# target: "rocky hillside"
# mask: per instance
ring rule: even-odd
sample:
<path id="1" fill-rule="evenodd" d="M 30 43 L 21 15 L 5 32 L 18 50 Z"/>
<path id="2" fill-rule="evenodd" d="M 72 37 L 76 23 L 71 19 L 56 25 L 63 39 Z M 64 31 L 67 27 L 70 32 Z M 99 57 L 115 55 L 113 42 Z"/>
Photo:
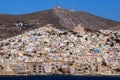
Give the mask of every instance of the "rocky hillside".
<path id="1" fill-rule="evenodd" d="M 29 30 L 34 30 L 32 29 L 38 28 L 47 24 L 53 24 L 53 26 L 59 29 L 64 30 L 74 30 L 74 28 L 78 26 L 82 27 L 86 29 L 96 30 L 112 28 L 115 26 L 120 25 L 120 22 L 110 20 L 106 19 L 96 16 L 93 15 L 85 12 L 73 12 L 68 10 L 57 8 L 53 9 L 52 9 L 39 12 L 29 14 L 21 15 L 5 15 L 1 14 L 0 17 L 0 40 L 5 39 L 3 38 L 7 38 L 18 35 L 19 34 L 21 34 Z M 120 29 L 118 26 L 117 30 Z"/>

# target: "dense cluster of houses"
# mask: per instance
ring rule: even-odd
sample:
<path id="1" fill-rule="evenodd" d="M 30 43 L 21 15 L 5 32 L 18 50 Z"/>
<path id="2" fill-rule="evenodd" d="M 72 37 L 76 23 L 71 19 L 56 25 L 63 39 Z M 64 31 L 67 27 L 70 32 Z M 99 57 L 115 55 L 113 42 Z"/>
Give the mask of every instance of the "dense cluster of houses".
<path id="1" fill-rule="evenodd" d="M 113 31 L 107 30 L 93 31 L 81 29 L 80 34 L 77 33 L 72 31 L 62 31 L 58 29 L 51 27 L 51 25 L 47 25 L 47 26 L 27 32 L 24 33 L 24 34 L 13 37 L 2 41 L 0 41 L 0 75 L 50 75 L 55 74 L 76 75 L 120 75 L 120 31 Z"/>

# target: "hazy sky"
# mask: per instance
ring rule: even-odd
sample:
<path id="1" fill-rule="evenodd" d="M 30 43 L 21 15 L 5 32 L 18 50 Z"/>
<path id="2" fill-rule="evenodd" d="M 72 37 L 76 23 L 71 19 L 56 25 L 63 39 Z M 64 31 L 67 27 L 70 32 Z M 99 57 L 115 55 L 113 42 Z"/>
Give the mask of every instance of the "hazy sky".
<path id="1" fill-rule="evenodd" d="M 68 8 L 66 9 L 70 8 L 68 9 L 72 8 L 72 6 L 73 2 L 75 6 L 74 6 L 76 11 L 83 11 L 97 15 L 103 17 L 115 20 L 120 21 L 120 0 L 0 0 L 0 13 L 3 14 L 3 13 L 6 14 L 24 14 L 33 12 L 38 11 L 54 8 L 58 3 L 64 8 Z"/>

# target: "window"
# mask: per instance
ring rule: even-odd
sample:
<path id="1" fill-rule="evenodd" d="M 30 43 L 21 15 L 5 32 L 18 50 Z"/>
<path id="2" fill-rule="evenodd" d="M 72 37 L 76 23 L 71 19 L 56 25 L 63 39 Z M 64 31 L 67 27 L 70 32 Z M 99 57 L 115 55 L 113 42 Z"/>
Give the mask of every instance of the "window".
<path id="1" fill-rule="evenodd" d="M 42 71 L 39 71 L 40 74 Z"/>
<path id="2" fill-rule="evenodd" d="M 42 68 L 39 68 L 40 71 Z"/>
<path id="3" fill-rule="evenodd" d="M 36 65 L 33 65 L 33 67 L 36 67 Z"/>
<path id="4" fill-rule="evenodd" d="M 52 69 L 55 69 L 53 66 Z"/>
<path id="5" fill-rule="evenodd" d="M 58 68 L 58 66 L 55 67 Z"/>
<path id="6" fill-rule="evenodd" d="M 33 73 L 36 73 L 36 71 L 33 71 Z"/>
<path id="7" fill-rule="evenodd" d="M 33 68 L 33 70 L 36 70 L 36 68 Z"/>

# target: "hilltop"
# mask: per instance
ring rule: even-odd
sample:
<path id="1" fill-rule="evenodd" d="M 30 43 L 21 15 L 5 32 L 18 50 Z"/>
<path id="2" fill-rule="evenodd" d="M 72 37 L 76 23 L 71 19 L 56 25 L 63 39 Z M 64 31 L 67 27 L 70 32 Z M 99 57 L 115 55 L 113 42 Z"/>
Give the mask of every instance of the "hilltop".
<path id="1" fill-rule="evenodd" d="M 115 28 L 117 27 L 116 26 L 120 25 L 120 22 L 115 21 L 111 20 L 110 20 L 93 15 L 85 12 L 74 12 L 64 9 L 58 8 L 54 8 L 56 9 L 51 9 L 42 11 L 29 14 L 19 15 L 10 15 L 0 14 L 0 40 L 14 36 L 21 34 L 27 31 L 31 30 L 47 25 L 47 24 L 51 24 L 58 29 L 63 30 L 68 30 L 73 31 L 76 27 L 80 27 L 78 26 L 85 28 L 83 29 L 98 30 L 105 30 L 109 29 L 118 30 L 120 29 L 120 27 Z"/>

